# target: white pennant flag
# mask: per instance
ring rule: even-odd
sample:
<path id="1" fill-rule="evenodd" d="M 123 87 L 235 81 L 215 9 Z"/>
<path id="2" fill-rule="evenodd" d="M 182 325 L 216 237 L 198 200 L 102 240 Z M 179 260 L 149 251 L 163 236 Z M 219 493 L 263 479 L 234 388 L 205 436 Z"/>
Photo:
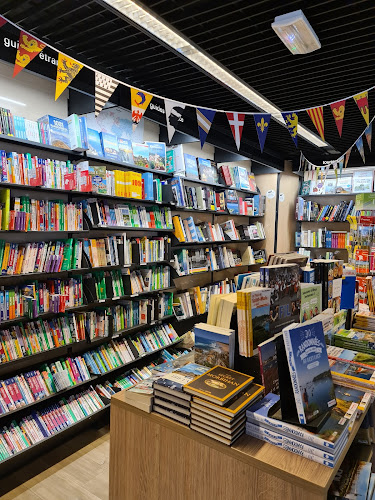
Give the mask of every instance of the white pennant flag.
<path id="1" fill-rule="evenodd" d="M 185 104 L 176 101 L 170 100 L 165 99 L 166 122 L 168 134 L 168 140 L 170 143 L 172 139 L 177 127 L 178 123 L 183 123 L 182 115 L 185 108 Z"/>
<path id="2" fill-rule="evenodd" d="M 118 83 L 110 77 L 104 74 L 99 72 L 95 72 L 95 117 L 99 114 L 116 89 L 118 85 Z"/>

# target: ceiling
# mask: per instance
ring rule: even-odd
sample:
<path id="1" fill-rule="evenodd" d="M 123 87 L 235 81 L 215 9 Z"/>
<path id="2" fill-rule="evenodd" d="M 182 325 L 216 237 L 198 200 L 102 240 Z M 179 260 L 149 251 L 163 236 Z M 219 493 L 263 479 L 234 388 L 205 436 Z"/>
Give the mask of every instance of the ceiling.
<path id="1" fill-rule="evenodd" d="M 210 0 L 144 0 L 143 4 L 164 19 L 282 110 L 291 110 L 316 106 L 347 97 L 375 85 L 374 50 L 375 7 L 372 0 L 340 0 L 314 1 L 229 0 L 221 2 Z M 236 111 L 258 111 L 233 93 L 123 19 L 119 18 L 98 0 L 56 0 L 52 3 L 41 0 L 2 0 L 0 8 L 1 14 L 55 47 L 96 68 L 143 89 L 172 99 L 203 106 Z M 301 8 L 320 39 L 322 46 L 320 50 L 307 55 L 293 56 L 281 42 L 271 28 L 274 17 Z M 351 146 L 366 125 L 354 101 L 347 100 L 342 138 L 340 139 L 329 106 L 324 109 L 326 140 L 335 150 L 343 152 Z M 285 128 L 273 121 L 267 137 L 264 157 L 275 156 L 298 161 L 299 153 Z M 241 152 L 245 153 L 258 145 L 252 117 L 246 117 Z M 327 154 L 299 137 L 299 145 L 309 160 L 318 162 L 339 156 Z M 217 115 L 208 139 L 217 132 L 232 135 L 224 117 Z M 305 112 L 300 112 L 300 122 L 315 132 L 315 128 Z M 375 111 L 375 90 L 369 93 L 371 119 Z M 357 151 L 353 151 L 350 166 L 363 164 Z M 366 144 L 365 151 L 368 164 L 375 164 L 375 155 L 370 154 Z"/>

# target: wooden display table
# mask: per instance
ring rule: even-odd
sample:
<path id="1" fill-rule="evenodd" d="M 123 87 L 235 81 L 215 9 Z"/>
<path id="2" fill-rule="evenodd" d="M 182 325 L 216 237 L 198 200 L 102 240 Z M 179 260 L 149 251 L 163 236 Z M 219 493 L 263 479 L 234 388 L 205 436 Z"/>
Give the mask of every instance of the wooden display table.
<path id="1" fill-rule="evenodd" d="M 327 491 L 365 415 L 356 421 L 340 460 L 334 470 L 245 435 L 238 439 L 232 447 L 227 446 L 162 416 L 146 413 L 125 403 L 121 392 L 111 398 L 110 457 L 109 500 L 289 500 L 321 500 L 327 498 Z"/>

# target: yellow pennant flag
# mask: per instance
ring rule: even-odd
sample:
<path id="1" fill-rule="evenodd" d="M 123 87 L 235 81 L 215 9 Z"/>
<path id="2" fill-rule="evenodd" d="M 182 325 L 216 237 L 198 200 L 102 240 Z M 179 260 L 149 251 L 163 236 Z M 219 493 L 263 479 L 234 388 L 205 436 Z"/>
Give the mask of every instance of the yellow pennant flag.
<path id="1" fill-rule="evenodd" d="M 68 87 L 71 82 L 79 72 L 82 68 L 84 66 L 73 59 L 59 53 L 58 57 L 57 76 L 56 81 L 55 100 L 57 100 L 64 90 Z"/>
<path id="2" fill-rule="evenodd" d="M 152 99 L 153 95 L 143 91 L 131 87 L 131 102 L 132 118 L 133 130 L 134 130 L 142 118 L 144 113 Z"/>

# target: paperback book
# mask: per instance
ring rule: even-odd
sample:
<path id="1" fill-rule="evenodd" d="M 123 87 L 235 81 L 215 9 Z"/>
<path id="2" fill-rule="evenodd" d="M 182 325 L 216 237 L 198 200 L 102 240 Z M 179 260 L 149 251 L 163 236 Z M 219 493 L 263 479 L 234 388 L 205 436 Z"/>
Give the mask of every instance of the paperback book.
<path id="1" fill-rule="evenodd" d="M 199 323 L 194 326 L 195 348 L 195 362 L 198 364 L 210 367 L 221 366 L 233 368 L 234 364 L 235 344 L 235 331 L 231 329 L 222 328 L 204 323 Z"/>

